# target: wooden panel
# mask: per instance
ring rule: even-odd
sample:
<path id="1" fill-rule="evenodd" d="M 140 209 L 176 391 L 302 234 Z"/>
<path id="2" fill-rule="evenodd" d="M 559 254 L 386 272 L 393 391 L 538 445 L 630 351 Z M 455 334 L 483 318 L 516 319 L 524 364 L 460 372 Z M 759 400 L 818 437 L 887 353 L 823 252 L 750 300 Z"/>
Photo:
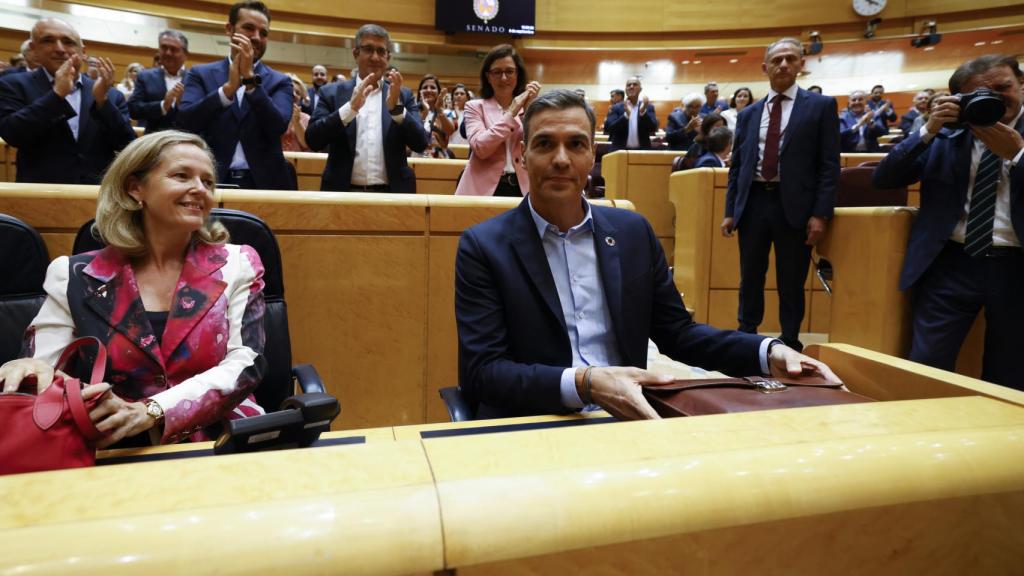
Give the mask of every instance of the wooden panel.
<path id="1" fill-rule="evenodd" d="M 729 329 L 735 329 L 738 325 L 738 315 L 739 293 L 738 289 L 712 289 L 709 293 L 709 307 L 707 323 L 718 328 Z M 765 304 L 763 321 L 757 330 L 762 333 L 778 333 L 782 331 L 779 322 L 779 300 L 777 292 L 773 290 L 765 290 L 764 299 Z M 805 314 L 800 330 L 803 334 L 810 331 L 810 319 L 811 315 L 810 296 L 811 292 L 805 290 Z"/>
<path id="2" fill-rule="evenodd" d="M 831 296 L 820 290 L 812 290 L 810 296 L 808 313 L 809 331 L 813 333 L 826 334 L 830 333 Z"/>
<path id="3" fill-rule="evenodd" d="M 457 187 L 456 182 L 449 180 L 426 180 L 417 178 L 416 187 L 417 194 L 427 194 L 450 195 L 454 195 Z"/>
<path id="4" fill-rule="evenodd" d="M 318 192 L 242 191 L 228 190 L 222 194 L 222 206 L 252 212 L 265 220 L 275 231 L 300 230 L 360 232 L 382 231 L 399 232 L 425 232 L 427 199 L 413 195 L 397 194 Z"/>
<path id="5" fill-rule="evenodd" d="M 67 256 L 71 255 L 75 237 L 75 233 L 67 232 L 43 232 L 41 235 L 46 245 L 49 256 L 51 260 L 59 256 Z"/>
<path id="6" fill-rule="evenodd" d="M 456 326 L 454 305 L 455 261 L 459 238 L 455 236 L 437 236 L 429 239 L 429 258 L 431 266 L 428 272 L 429 278 L 428 326 L 430 331 L 428 337 L 425 392 L 426 422 L 448 422 L 447 411 L 438 393 L 439 388 L 458 385 L 458 338 Z"/>

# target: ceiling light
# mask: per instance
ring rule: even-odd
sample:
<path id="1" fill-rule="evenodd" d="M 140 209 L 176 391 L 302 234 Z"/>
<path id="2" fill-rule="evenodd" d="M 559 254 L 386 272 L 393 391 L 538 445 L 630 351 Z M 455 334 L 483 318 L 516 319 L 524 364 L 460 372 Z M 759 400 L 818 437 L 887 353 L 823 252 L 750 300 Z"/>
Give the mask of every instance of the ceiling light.
<path id="1" fill-rule="evenodd" d="M 984 41 L 978 41 L 980 42 L 975 42 L 974 45 L 975 46 L 977 47 L 986 45 L 986 42 Z"/>
<path id="2" fill-rule="evenodd" d="M 729 62 L 733 64 L 737 63 L 740 61 L 737 59 L 733 58 L 732 60 L 731 58 Z"/>
<path id="3" fill-rule="evenodd" d="M 687 64 L 690 64 L 690 60 L 684 60 L 680 63 L 685 65 Z"/>
<path id="4" fill-rule="evenodd" d="M 702 63 L 702 61 L 700 60 L 694 60 L 693 62 L 694 64 L 698 64 L 698 65 Z"/>
<path id="5" fill-rule="evenodd" d="M 924 48 L 924 51 L 931 51 L 935 49 L 935 47 L 933 46 L 929 46 Z"/>
<path id="6" fill-rule="evenodd" d="M 1003 40 L 994 40 L 989 44 L 994 45 L 996 45 L 1004 43 L 1003 42 Z"/>

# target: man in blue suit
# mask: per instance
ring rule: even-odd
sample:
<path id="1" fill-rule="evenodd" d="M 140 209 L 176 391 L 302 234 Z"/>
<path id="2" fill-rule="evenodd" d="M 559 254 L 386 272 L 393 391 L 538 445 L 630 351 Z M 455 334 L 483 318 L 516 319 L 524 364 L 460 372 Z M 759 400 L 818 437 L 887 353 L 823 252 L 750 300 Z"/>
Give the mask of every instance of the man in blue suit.
<path id="1" fill-rule="evenodd" d="M 284 159 L 281 146 L 281 136 L 287 129 L 293 111 L 293 91 L 291 79 L 261 62 L 267 46 L 270 21 L 269 9 L 261 1 L 246 1 L 232 4 L 225 29 L 230 41 L 230 57 L 223 60 L 194 67 L 188 72 L 178 114 L 179 126 L 202 136 L 213 150 L 218 166 L 218 181 L 249 189 L 292 189 L 296 187 L 294 174 Z"/>
<path id="2" fill-rule="evenodd" d="M 723 112 L 729 108 L 728 102 L 724 99 L 719 99 L 719 88 L 716 82 L 708 82 L 704 88 L 704 103 L 701 107 L 699 115 L 704 116 L 716 112 Z"/>
<path id="3" fill-rule="evenodd" d="M 628 79 L 626 85 L 626 99 L 612 106 L 609 112 L 604 125 L 604 133 L 609 135 L 611 144 L 608 152 L 626 149 L 652 149 L 651 137 L 659 128 L 654 105 L 650 104 L 648 97 L 642 94 L 642 88 L 640 78 L 635 76 Z"/>
<path id="4" fill-rule="evenodd" d="M 879 137 L 888 134 L 888 129 L 883 118 L 884 110 L 879 114 L 869 109 L 866 104 L 867 96 L 863 90 L 854 90 L 849 97 L 848 108 L 840 114 L 839 121 L 841 152 L 855 152 L 874 153 L 880 150 L 878 142 Z"/>
<path id="5" fill-rule="evenodd" d="M 0 80 L 0 137 L 17 149 L 17 182 L 98 184 L 113 155 L 135 138 L 124 97 L 114 86 L 112 65 L 109 59 L 97 58 L 92 62 L 99 75 L 95 81 L 81 73 L 86 60 L 86 53 L 79 34 L 68 23 L 47 17 L 37 22 L 32 29 L 31 50 L 40 66 L 34 72 L 9 75 Z"/>
<path id="6" fill-rule="evenodd" d="M 184 83 L 187 71 L 185 65 L 188 55 L 188 39 L 182 32 L 174 30 L 164 30 L 158 37 L 160 66 L 147 69 L 139 73 L 129 105 L 130 116 L 146 127 L 147 134 L 176 127 L 178 108 L 184 92 Z"/>
<path id="7" fill-rule="evenodd" d="M 319 104 L 306 130 L 306 141 L 313 150 L 329 149 L 327 163 L 320 190 L 415 193 L 415 176 L 406 161 L 406 146 L 417 153 L 426 149 L 429 138 L 419 118 L 417 105 L 411 91 L 402 86 L 402 76 L 396 68 L 387 69 L 390 58 L 390 39 L 387 30 L 375 24 L 366 24 L 357 31 L 353 53 L 358 69 L 358 76 L 349 80 L 330 84 L 321 88 Z"/>
<path id="8" fill-rule="evenodd" d="M 524 157 L 530 179 L 530 194 L 514 209 L 466 230 L 460 240 L 456 263 L 456 316 L 459 338 L 460 389 L 470 403 L 477 406 L 477 418 L 569 412 L 594 404 L 623 419 L 658 418 L 641 393 L 639 383 L 667 380 L 646 371 L 648 339 L 653 339 L 663 353 L 680 361 L 736 375 L 816 373 L 835 380 L 828 367 L 792 350 L 776 340 L 697 324 L 690 317 L 672 280 L 661 245 L 648 222 L 636 212 L 590 205 L 581 195 L 593 164 L 594 114 L 582 98 L 569 90 L 555 90 L 537 96 L 527 108 L 523 121 L 526 146 Z"/>
<path id="9" fill-rule="evenodd" d="M 720 126 L 715 128 L 708 134 L 707 141 L 707 152 L 700 157 L 696 162 L 694 168 L 721 168 L 726 166 L 732 150 L 733 133 L 728 127 Z"/>
<path id="10" fill-rule="evenodd" d="M 897 119 L 897 114 L 894 109 L 891 101 L 884 99 L 885 91 L 883 85 L 874 85 L 871 90 L 871 96 L 867 103 L 868 108 L 874 112 L 887 127 L 889 122 L 895 122 Z"/>
<path id="11" fill-rule="evenodd" d="M 952 96 L 938 98 L 926 124 L 894 148 L 875 170 L 874 183 L 876 187 L 899 187 L 921 181 L 921 205 L 910 236 L 900 282 L 901 290 L 915 289 L 913 305 L 913 329 L 910 359 L 951 371 L 962 343 L 980 310 L 984 309 L 986 326 L 982 379 L 1024 390 L 1024 373 L 1020 366 L 1019 332 L 1024 324 L 1024 303 L 1021 298 L 1024 281 L 1024 252 L 1020 249 L 1024 232 L 1024 125 L 1021 88 L 1024 75 L 1015 57 L 988 55 L 966 62 L 955 71 L 948 82 Z M 1007 108 L 999 123 L 989 126 L 944 127 L 956 122 L 960 111 L 959 94 L 972 92 L 985 87 L 1000 94 Z"/>
<path id="12" fill-rule="evenodd" d="M 912 129 L 917 119 L 927 113 L 931 98 L 931 94 L 926 91 L 920 91 L 913 97 L 913 106 L 906 114 L 901 117 L 899 127 L 903 133 L 904 138 L 909 136 Z"/>
<path id="13" fill-rule="evenodd" d="M 811 247 L 822 238 L 833 212 L 840 170 L 838 117 L 836 99 L 802 90 L 795 83 L 804 63 L 800 41 L 785 37 L 768 46 L 763 69 L 771 84 L 767 98 L 743 109 L 738 116 L 726 198 L 725 217 L 720 228 L 725 236 L 731 236 L 735 229 L 739 232 L 741 279 L 738 317 L 740 330 L 755 333 L 764 316 L 764 287 L 770 249 L 774 244 L 782 342 L 798 350 L 802 349 L 799 332 L 805 309 L 804 286 L 809 267 Z"/>
<path id="14" fill-rule="evenodd" d="M 311 72 L 311 84 L 308 88 L 306 97 L 301 104 L 301 110 L 311 116 L 313 115 L 319 102 L 320 96 L 320 89 L 328 83 L 328 72 L 325 66 L 317 64 L 312 67 Z"/>

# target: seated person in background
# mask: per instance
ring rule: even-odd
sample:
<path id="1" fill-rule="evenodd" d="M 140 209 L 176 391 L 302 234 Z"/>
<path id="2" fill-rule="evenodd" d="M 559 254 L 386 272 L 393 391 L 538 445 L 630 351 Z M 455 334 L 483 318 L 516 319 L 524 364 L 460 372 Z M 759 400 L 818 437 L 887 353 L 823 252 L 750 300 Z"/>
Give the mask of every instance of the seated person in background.
<path id="1" fill-rule="evenodd" d="M 708 82 L 704 88 L 704 103 L 701 108 L 700 113 L 702 117 L 713 113 L 720 113 L 729 107 L 724 99 L 719 99 L 719 89 L 716 82 Z"/>
<path id="2" fill-rule="evenodd" d="M 751 90 L 745 87 L 741 87 L 735 91 L 729 102 L 729 109 L 721 112 L 721 116 L 726 120 L 727 125 L 730 130 L 735 130 L 736 122 L 739 112 L 747 106 L 753 103 L 754 99 Z"/>
<path id="3" fill-rule="evenodd" d="M 427 74 L 421 79 L 417 92 L 417 108 L 424 130 L 428 134 L 430 142 L 427 149 L 419 155 L 426 157 L 447 158 L 447 149 L 448 137 L 457 129 L 453 119 L 454 115 L 446 111 L 443 106 L 443 100 L 447 93 L 441 86 L 437 77 L 432 74 Z M 440 140 L 436 135 L 441 135 Z"/>
<path id="4" fill-rule="evenodd" d="M 699 112 L 704 101 L 704 97 L 697 93 L 689 93 L 681 99 L 682 106 L 674 109 L 669 115 L 665 131 L 665 139 L 670 149 L 684 151 L 688 149 L 698 135 L 702 121 L 702 117 Z"/>
<path id="5" fill-rule="evenodd" d="M 462 132 L 464 131 L 465 105 L 470 99 L 468 90 L 464 84 L 459 83 L 454 86 L 452 93 L 452 102 L 450 110 L 454 118 L 456 129 L 450 136 L 449 144 L 468 144 L 468 140 Z"/>
<path id="6" fill-rule="evenodd" d="M 40 65 L 34 72 L 8 75 L 0 79 L 0 137 L 17 150 L 17 182 L 84 184 L 96 184 L 116 153 L 135 138 L 124 96 L 114 87 L 113 66 L 109 59 L 96 59 L 94 67 L 99 73 L 97 81 L 82 73 L 86 62 L 86 51 L 77 31 L 64 21 L 46 17 L 32 26 L 30 50 Z"/>
<path id="7" fill-rule="evenodd" d="M 913 107 L 901 118 L 899 127 L 903 133 L 904 137 L 908 136 L 913 129 L 913 125 L 916 119 L 921 116 L 928 113 L 931 95 L 925 91 L 920 91 L 913 97 Z"/>
<path id="8" fill-rule="evenodd" d="M 117 156 L 100 184 L 95 229 L 108 246 L 98 251 L 55 259 L 49 266 L 44 286 L 48 296 L 26 333 L 25 358 L 9 362 L 0 369 L 4 392 L 14 392 L 25 377 L 34 374 L 40 391 L 50 384 L 59 354 L 77 337 L 92 336 L 104 343 L 108 350 L 107 382 L 85 387 L 84 398 L 101 397 L 89 415 L 104 436 L 97 446 L 103 448 L 130 437 L 129 445 L 176 442 L 188 437 L 195 441 L 216 438 L 219 421 L 263 414 L 251 395 L 265 374 L 263 318 L 263 269 L 258 255 L 251 247 L 226 244 L 229 235 L 222 225 L 210 221 L 215 179 L 212 155 L 201 137 L 177 131 L 164 131 L 138 139 Z"/>
<path id="9" fill-rule="evenodd" d="M 651 137 L 659 128 L 654 105 L 650 103 L 648 97 L 643 93 L 640 78 L 634 75 L 626 81 L 626 98 L 621 102 L 612 106 L 609 111 L 604 128 L 604 132 L 609 135 L 611 143 L 609 152 L 626 149 L 652 149 Z"/>
<path id="10" fill-rule="evenodd" d="M 849 97 L 848 108 L 840 113 L 839 121 L 841 152 L 845 153 L 858 152 L 874 153 L 879 151 L 878 138 L 889 132 L 882 117 L 887 109 L 882 107 L 881 112 L 877 113 L 866 106 L 866 93 L 862 90 L 854 90 Z"/>
<path id="11" fill-rule="evenodd" d="M 719 126 L 711 130 L 706 139 L 706 146 L 707 152 L 698 159 L 694 167 L 697 168 L 718 168 L 727 167 L 732 148 L 733 136 L 732 130 L 723 126 Z"/>
<path id="12" fill-rule="evenodd" d="M 639 383 L 672 380 L 646 372 L 648 338 L 653 339 L 662 352 L 675 360 L 737 375 L 814 373 L 836 379 L 826 366 L 770 338 L 719 329 L 693 322 L 671 277 L 662 248 L 649 223 L 637 212 L 592 205 L 581 195 L 593 164 L 594 114 L 580 97 L 569 90 L 555 90 L 539 95 L 528 107 L 524 118 L 525 158 L 531 183 L 530 194 L 515 209 L 465 230 L 458 246 L 455 277 L 460 389 L 470 402 L 478 405 L 478 418 L 565 413 L 594 403 L 620 418 L 658 418 L 641 393 Z"/>
<path id="13" fill-rule="evenodd" d="M 725 121 L 716 111 L 703 117 L 698 135 L 687 150 L 683 163 L 683 169 L 690 169 L 695 167 L 698 160 L 707 152 L 706 143 L 708 136 L 712 130 L 718 127 L 722 127 L 726 125 Z"/>
<path id="14" fill-rule="evenodd" d="M 213 151 L 218 169 L 218 182 L 233 184 L 245 189 L 294 189 L 296 184 L 281 150 L 281 136 L 287 130 L 293 109 L 293 86 L 289 78 L 266 65 L 262 60 L 267 47 L 271 18 L 269 8 L 261 1 L 248 0 L 231 5 L 225 30 L 230 43 L 230 54 L 225 59 L 192 67 L 187 74 L 179 111 L 179 126 L 202 136 Z"/>
<path id="15" fill-rule="evenodd" d="M 937 93 L 933 93 L 928 96 L 926 112 L 916 117 L 911 125 L 909 135 L 919 131 L 928 121 L 931 113 L 939 101 L 939 98 L 950 95 L 949 92 L 941 92 Z"/>
<path id="16" fill-rule="evenodd" d="M 174 30 L 165 30 L 158 36 L 159 54 L 159 65 L 139 73 L 129 105 L 130 116 L 146 127 L 146 134 L 176 127 L 178 109 L 184 90 L 184 83 L 187 71 L 185 65 L 188 55 L 188 39 L 182 32 Z"/>
<path id="17" fill-rule="evenodd" d="M 897 121 L 897 115 L 891 101 L 884 99 L 884 95 L 885 91 L 883 85 L 875 85 L 871 90 L 871 96 L 867 103 L 868 108 L 875 113 L 875 116 L 880 118 L 881 122 L 887 127 L 888 123 Z"/>
<path id="18" fill-rule="evenodd" d="M 305 132 L 310 118 L 309 114 L 303 112 L 301 106 L 304 96 L 308 93 L 304 82 L 295 74 L 289 72 L 288 77 L 292 80 L 293 90 L 293 107 L 288 129 L 281 137 L 281 146 L 283 151 L 302 152 L 310 151 L 305 138 Z"/>
<path id="19" fill-rule="evenodd" d="M 320 99 L 306 133 L 307 142 L 314 151 L 329 150 L 320 190 L 415 193 L 415 176 L 407 161 L 407 147 L 415 153 L 423 152 L 429 140 L 418 117 L 414 96 L 410 90 L 403 86 L 403 77 L 397 69 L 388 66 L 391 56 L 389 31 L 375 24 L 365 24 L 357 30 L 352 54 L 358 67 L 352 79 L 326 85 L 320 89 Z"/>

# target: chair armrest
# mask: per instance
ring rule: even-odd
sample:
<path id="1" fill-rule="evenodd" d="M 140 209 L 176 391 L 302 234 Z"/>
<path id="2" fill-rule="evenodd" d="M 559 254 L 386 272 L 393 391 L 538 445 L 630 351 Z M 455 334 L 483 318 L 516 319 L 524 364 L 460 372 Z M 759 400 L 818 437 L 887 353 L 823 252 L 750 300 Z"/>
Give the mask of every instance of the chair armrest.
<path id="1" fill-rule="evenodd" d="M 302 393 L 312 393 L 316 392 L 325 393 L 325 387 L 315 367 L 310 364 L 300 364 L 292 366 L 292 376 L 297 380 Z"/>
<path id="2" fill-rule="evenodd" d="M 454 422 L 468 421 L 473 419 L 474 411 L 461 393 L 459 387 L 447 387 L 439 389 L 439 393 L 446 406 L 451 421 Z"/>

